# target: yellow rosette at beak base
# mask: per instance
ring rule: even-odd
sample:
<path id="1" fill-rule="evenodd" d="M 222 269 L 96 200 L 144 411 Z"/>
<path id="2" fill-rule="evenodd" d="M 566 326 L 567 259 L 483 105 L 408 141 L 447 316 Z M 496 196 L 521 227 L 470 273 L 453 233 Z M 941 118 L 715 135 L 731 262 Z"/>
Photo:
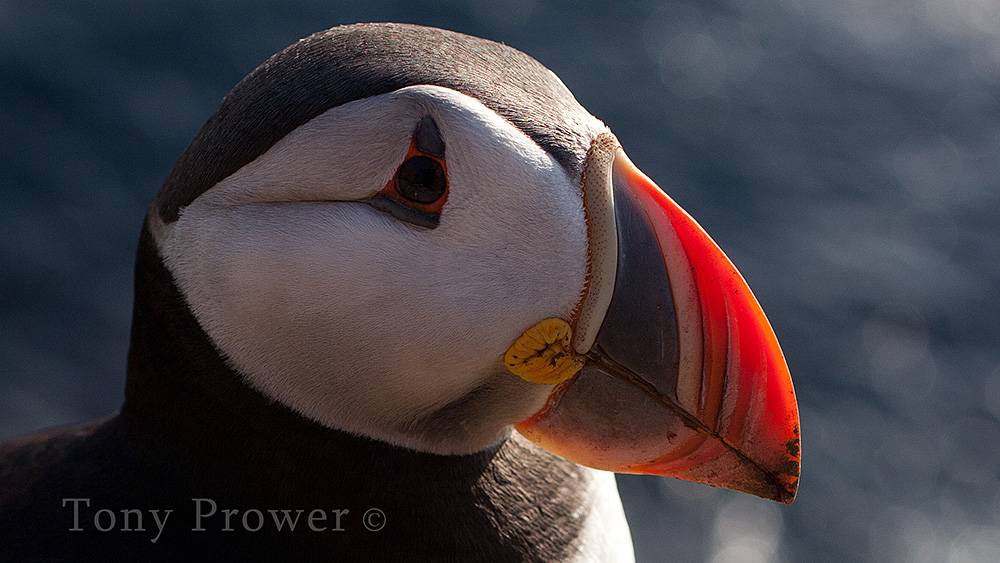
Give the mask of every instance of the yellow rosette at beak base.
<path id="1" fill-rule="evenodd" d="M 530 383 L 552 385 L 561 383 L 573 377 L 582 369 L 584 362 L 583 358 L 575 353 L 571 345 L 572 329 L 565 320 L 558 318 L 548 318 L 534 325 L 521 334 L 505 352 L 503 360 L 505 365 L 510 372 Z"/>

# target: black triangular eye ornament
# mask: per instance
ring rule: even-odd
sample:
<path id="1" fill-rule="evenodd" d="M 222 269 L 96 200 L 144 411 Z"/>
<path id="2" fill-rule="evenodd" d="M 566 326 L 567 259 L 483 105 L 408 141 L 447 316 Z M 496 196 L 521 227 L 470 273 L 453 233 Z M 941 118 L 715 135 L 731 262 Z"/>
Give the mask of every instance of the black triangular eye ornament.
<path id="1" fill-rule="evenodd" d="M 425 116 L 416 125 L 410 145 L 403 161 L 398 167 L 394 175 L 380 192 L 368 200 L 369 204 L 402 220 L 426 228 L 434 228 L 439 225 L 441 211 L 447 200 L 448 192 L 448 182 L 447 165 L 445 159 L 445 143 L 435 122 L 430 116 Z"/>

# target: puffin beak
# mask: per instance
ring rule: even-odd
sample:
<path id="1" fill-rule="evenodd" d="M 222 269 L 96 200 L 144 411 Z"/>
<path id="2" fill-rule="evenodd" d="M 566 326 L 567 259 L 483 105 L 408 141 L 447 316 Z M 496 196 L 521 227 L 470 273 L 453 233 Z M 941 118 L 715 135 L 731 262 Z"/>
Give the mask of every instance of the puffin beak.
<path id="1" fill-rule="evenodd" d="M 544 409 L 516 426 L 523 435 L 548 450 L 583 465 L 616 472 L 667 476 L 740 491 L 791 504 L 798 485 L 800 452 L 798 410 L 789 370 L 773 331 L 758 302 L 734 265 L 697 222 L 634 165 L 616 143 L 605 152 L 604 165 L 594 167 L 611 187 L 617 260 L 611 262 L 613 292 L 592 338 L 573 341 L 583 367 L 573 378 L 555 386 Z"/>

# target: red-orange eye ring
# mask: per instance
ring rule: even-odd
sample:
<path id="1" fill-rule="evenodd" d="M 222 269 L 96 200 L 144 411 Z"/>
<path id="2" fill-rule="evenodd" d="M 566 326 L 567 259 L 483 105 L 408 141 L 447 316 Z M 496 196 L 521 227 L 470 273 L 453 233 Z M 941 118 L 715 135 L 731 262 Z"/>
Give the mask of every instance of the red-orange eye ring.
<path id="1" fill-rule="evenodd" d="M 438 225 L 443 207 L 447 201 L 449 188 L 447 165 L 444 154 L 445 146 L 436 125 L 430 117 L 425 117 L 418 124 L 405 157 L 383 189 L 368 201 L 372 206 L 389 213 L 402 220 L 432 229 Z"/>

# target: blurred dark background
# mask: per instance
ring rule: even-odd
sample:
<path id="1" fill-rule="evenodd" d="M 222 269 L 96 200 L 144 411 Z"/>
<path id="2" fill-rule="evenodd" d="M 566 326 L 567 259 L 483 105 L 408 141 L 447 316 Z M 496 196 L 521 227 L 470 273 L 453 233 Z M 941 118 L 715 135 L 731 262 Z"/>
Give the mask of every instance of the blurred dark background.
<path id="1" fill-rule="evenodd" d="M 144 210 L 171 165 L 230 87 L 264 58 L 302 36 L 344 22 L 393 20 L 440 26 L 509 43 L 554 69 L 587 108 L 611 126 L 636 162 L 704 225 L 745 274 L 772 321 L 790 363 L 801 407 L 804 463 L 799 500 L 791 507 L 671 480 L 624 476 L 619 481 L 640 561 L 996 561 L 1000 556 L 1000 174 L 1000 4 L 991 0 L 708 2 L 618 2 L 606 5 L 528 0 L 337 2 L 0 2 L 0 438 L 109 413 L 121 403 L 130 316 L 133 254 Z"/>

